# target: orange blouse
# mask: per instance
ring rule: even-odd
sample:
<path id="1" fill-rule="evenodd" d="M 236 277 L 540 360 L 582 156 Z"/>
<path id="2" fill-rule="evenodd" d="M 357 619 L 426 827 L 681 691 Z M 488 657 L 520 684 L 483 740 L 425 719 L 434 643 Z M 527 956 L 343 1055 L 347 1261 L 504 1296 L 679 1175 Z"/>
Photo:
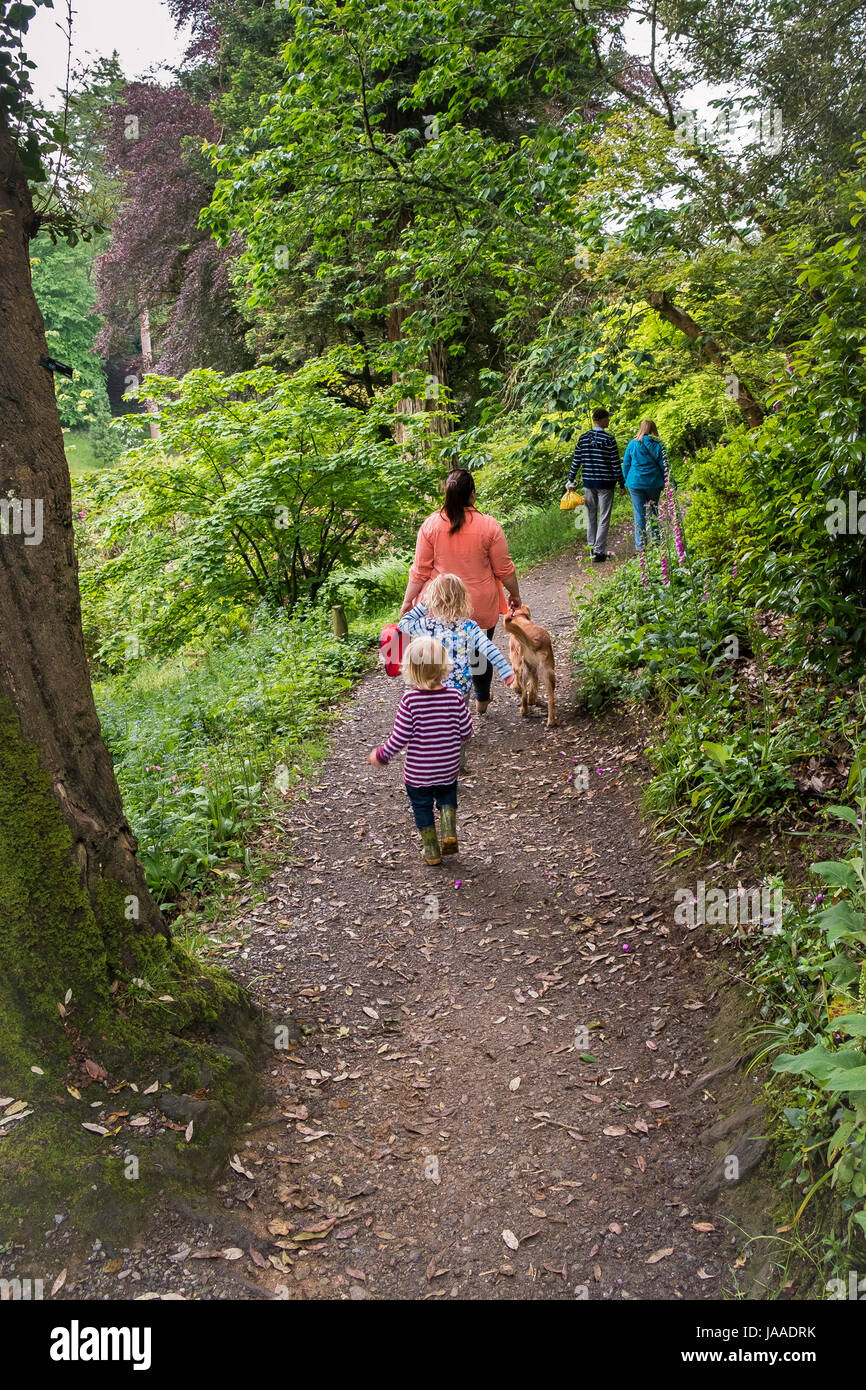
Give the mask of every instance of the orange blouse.
<path id="1" fill-rule="evenodd" d="M 501 581 L 514 573 L 515 568 L 510 556 L 505 535 L 501 526 L 495 519 L 472 508 L 467 508 L 463 526 L 454 534 L 450 536 L 450 522 L 443 512 L 434 513 L 426 519 L 419 530 L 410 581 L 426 584 L 433 578 L 444 573 L 456 574 L 463 582 L 469 593 L 473 606 L 472 617 L 482 629 L 489 629 L 495 626 L 501 613 L 508 612 Z"/>

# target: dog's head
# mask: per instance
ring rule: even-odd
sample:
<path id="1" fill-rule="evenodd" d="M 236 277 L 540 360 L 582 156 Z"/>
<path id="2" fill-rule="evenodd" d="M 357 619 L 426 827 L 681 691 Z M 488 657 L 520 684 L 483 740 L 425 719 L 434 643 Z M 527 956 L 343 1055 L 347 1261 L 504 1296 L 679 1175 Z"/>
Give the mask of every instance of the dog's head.
<path id="1" fill-rule="evenodd" d="M 529 608 L 525 603 L 511 608 L 504 620 L 504 625 L 507 631 L 510 622 L 515 618 L 522 618 L 528 621 L 531 617 L 531 612 Z"/>

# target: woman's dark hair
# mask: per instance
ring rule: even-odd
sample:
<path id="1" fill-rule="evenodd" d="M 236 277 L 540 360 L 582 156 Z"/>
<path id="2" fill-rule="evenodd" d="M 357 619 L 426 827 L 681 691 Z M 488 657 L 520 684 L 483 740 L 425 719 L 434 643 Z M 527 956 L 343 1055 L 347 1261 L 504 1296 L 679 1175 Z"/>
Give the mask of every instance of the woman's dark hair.
<path id="1" fill-rule="evenodd" d="M 444 512 L 451 524 L 449 534 L 455 534 L 464 526 L 466 510 L 475 491 L 474 477 L 468 469 L 459 468 L 451 472 L 446 480 L 445 491 Z"/>

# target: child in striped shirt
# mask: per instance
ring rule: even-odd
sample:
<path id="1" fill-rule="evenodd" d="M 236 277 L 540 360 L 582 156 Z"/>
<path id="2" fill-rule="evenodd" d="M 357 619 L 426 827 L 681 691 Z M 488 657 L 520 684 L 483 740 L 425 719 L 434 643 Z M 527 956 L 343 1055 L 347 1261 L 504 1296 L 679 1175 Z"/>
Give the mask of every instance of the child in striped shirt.
<path id="1" fill-rule="evenodd" d="M 442 643 L 431 637 L 420 637 L 410 643 L 403 660 L 402 671 L 407 688 L 399 703 L 391 736 L 382 746 L 370 752 L 366 761 L 375 766 L 385 766 L 399 750 L 405 747 L 404 782 L 412 807 L 415 824 L 421 834 L 425 862 L 430 865 L 441 864 L 443 854 L 457 854 L 457 782 L 462 744 L 472 735 L 472 723 L 466 702 L 456 689 L 445 684 L 451 668 L 450 659 Z M 437 833 L 434 807 L 439 810 L 442 839 L 441 848 Z"/>

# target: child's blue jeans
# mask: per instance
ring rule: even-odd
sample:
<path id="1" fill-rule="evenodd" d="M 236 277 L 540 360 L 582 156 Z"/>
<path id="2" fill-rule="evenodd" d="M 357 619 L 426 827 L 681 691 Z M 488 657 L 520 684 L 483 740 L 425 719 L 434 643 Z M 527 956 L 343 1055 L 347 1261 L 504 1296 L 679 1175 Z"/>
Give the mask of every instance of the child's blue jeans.
<path id="1" fill-rule="evenodd" d="M 434 803 L 438 810 L 447 805 L 457 807 L 457 781 L 450 784 L 433 786 L 415 786 L 404 784 L 411 803 L 416 827 L 421 830 L 435 825 Z"/>
<path id="2" fill-rule="evenodd" d="M 633 506 L 635 543 L 636 549 L 641 550 L 649 539 L 657 543 L 660 539 L 657 508 L 662 488 L 643 489 L 628 487 Z"/>

